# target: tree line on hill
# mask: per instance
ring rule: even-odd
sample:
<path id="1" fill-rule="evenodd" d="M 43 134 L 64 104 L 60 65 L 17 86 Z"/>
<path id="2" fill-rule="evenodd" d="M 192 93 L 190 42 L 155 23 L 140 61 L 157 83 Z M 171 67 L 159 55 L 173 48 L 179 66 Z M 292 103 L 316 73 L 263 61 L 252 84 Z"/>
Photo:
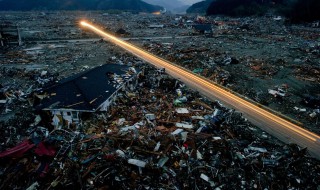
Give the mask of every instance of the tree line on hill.
<path id="1" fill-rule="evenodd" d="M 164 9 L 160 6 L 152 5 L 140 0 L 2 0 L 0 3 L 0 10 L 13 11 L 21 11 L 44 10 L 123 10 L 145 12 L 152 12 L 162 10 L 160 9 Z"/>
<path id="2" fill-rule="evenodd" d="M 201 13 L 199 12 L 207 13 L 207 15 L 224 15 L 237 17 L 257 15 L 263 15 L 271 10 L 274 12 L 285 16 L 294 22 L 308 22 L 318 20 L 320 20 L 320 0 L 206 0 L 201 2 L 197 3 L 190 7 L 187 11 L 189 13 Z"/>

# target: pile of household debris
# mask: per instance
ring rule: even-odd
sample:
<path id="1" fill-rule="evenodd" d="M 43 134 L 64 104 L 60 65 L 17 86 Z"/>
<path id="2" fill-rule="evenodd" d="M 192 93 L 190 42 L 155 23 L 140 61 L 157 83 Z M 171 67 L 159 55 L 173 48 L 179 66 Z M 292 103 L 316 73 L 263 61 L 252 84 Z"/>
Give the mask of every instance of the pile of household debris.
<path id="1" fill-rule="evenodd" d="M 218 101 L 212 102 L 202 97 L 196 92 L 189 89 L 182 83 L 169 77 L 161 71 L 145 65 L 143 69 L 145 74 L 138 78 L 138 85 L 136 89 L 123 88 L 119 93 L 108 112 L 97 112 L 83 118 L 81 123 L 75 131 L 65 127 L 51 130 L 47 127 L 43 127 L 44 123 L 49 123 L 39 116 L 30 118 L 29 123 L 18 127 L 10 124 L 4 124 L 1 130 L 2 137 L 0 159 L 0 189 L 63 189 L 67 188 L 84 189 L 236 189 L 319 189 L 320 167 L 319 161 L 310 157 L 306 150 L 292 144 L 285 145 L 253 126 L 237 111 L 226 108 Z M 10 136 L 19 136 L 19 143 L 14 144 Z"/>

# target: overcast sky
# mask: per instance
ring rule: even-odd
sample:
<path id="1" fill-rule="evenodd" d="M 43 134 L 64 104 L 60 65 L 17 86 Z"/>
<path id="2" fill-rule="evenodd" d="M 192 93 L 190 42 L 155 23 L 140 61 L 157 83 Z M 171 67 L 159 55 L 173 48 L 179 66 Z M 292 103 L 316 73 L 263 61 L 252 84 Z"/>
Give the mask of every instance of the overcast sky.
<path id="1" fill-rule="evenodd" d="M 181 2 L 185 2 L 185 3 L 190 5 L 195 3 L 198 2 L 203 1 L 201 0 L 180 0 Z M 171 0 L 169 0 L 169 1 L 170 1 Z"/>

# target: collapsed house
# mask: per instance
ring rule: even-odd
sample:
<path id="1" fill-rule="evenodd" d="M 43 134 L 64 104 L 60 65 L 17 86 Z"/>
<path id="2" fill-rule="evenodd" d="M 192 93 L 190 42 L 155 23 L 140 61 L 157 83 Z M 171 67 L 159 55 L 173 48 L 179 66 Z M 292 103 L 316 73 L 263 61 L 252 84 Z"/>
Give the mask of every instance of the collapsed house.
<path id="1" fill-rule="evenodd" d="M 0 24 L 0 48 L 4 48 L 5 47 L 18 45 L 19 47 L 22 43 L 19 28 L 16 26 L 14 26 L 6 24 L 2 24 L 1 26 Z"/>
<path id="2" fill-rule="evenodd" d="M 123 89 L 128 88 L 132 90 L 137 86 L 137 77 L 140 73 L 135 70 L 135 68 L 123 65 L 113 64 L 106 64 L 65 79 L 49 87 L 44 89 L 38 94 L 35 96 L 41 97 L 40 104 L 36 105 L 37 109 L 51 113 L 52 119 L 52 123 L 55 127 L 68 126 L 68 127 L 72 124 L 80 124 L 80 115 L 83 113 L 91 113 L 99 111 L 108 111 L 108 109 L 119 93 Z"/>
<path id="3" fill-rule="evenodd" d="M 211 24 L 194 24 L 195 25 L 192 25 L 193 30 L 194 28 L 194 32 L 201 34 L 205 34 L 208 35 L 213 33 L 213 29 Z"/>
<path id="4" fill-rule="evenodd" d="M 121 28 L 117 30 L 116 33 L 118 36 L 127 36 L 131 34 L 125 30 L 126 29 Z"/>

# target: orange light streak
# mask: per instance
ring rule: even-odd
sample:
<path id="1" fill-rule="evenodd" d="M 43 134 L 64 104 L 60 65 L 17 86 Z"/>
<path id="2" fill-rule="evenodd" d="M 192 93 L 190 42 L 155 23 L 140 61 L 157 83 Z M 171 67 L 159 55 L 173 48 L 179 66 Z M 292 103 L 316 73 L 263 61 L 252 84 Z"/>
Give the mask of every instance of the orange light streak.
<path id="1" fill-rule="evenodd" d="M 125 49 L 140 58 L 146 61 L 155 65 L 156 66 L 160 66 L 164 68 L 168 68 L 173 71 L 180 74 L 188 77 L 194 81 L 198 84 L 206 87 L 214 92 L 218 92 L 225 97 L 253 111 L 261 117 L 266 118 L 271 121 L 279 124 L 286 128 L 291 130 L 304 137 L 308 138 L 309 140 L 316 141 L 320 139 L 320 136 L 319 136 L 292 123 L 268 111 L 263 109 L 252 103 L 241 98 L 214 84 L 209 82 L 198 76 L 188 71 L 158 57 L 137 47 L 118 38 L 99 29 L 99 28 L 84 21 L 79 22 L 81 25 L 90 29 L 99 35 L 110 41 L 115 44 Z"/>

